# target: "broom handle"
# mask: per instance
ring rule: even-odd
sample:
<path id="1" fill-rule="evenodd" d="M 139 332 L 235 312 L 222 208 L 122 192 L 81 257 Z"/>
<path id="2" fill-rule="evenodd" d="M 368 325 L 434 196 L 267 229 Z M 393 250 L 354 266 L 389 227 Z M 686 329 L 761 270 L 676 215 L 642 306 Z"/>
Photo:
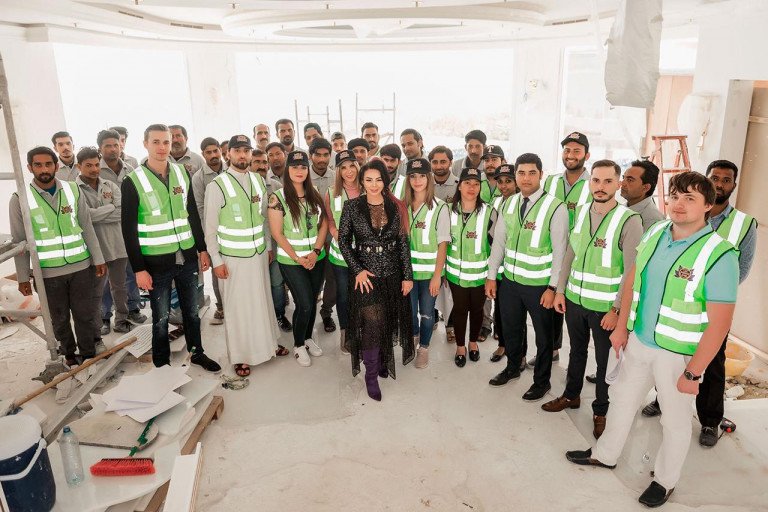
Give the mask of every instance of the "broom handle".
<path id="1" fill-rule="evenodd" d="M 137 336 L 131 336 L 124 342 L 88 360 L 84 363 L 66 373 L 61 374 L 49 383 L 45 385 L 33 392 L 21 398 L 14 401 L 11 407 L 12 410 L 20 406 L 38 396 L 47 390 L 53 388 L 61 382 L 69 378 L 99 361 L 109 356 L 133 343 L 137 340 Z"/>

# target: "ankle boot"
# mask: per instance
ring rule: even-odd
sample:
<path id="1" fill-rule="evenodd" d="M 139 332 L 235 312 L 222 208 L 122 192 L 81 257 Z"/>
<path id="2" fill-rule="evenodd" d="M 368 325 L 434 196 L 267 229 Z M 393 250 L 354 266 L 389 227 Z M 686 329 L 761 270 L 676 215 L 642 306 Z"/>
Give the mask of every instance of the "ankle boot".
<path id="1" fill-rule="evenodd" d="M 344 354 L 350 354 L 349 349 L 346 340 L 346 330 L 341 328 L 340 333 L 340 351 Z"/>
<path id="2" fill-rule="evenodd" d="M 381 391 L 378 382 L 379 360 L 380 359 L 378 349 L 370 349 L 362 352 L 364 366 L 366 370 L 365 377 L 366 386 L 369 397 L 377 401 L 380 401 L 382 397 Z"/>

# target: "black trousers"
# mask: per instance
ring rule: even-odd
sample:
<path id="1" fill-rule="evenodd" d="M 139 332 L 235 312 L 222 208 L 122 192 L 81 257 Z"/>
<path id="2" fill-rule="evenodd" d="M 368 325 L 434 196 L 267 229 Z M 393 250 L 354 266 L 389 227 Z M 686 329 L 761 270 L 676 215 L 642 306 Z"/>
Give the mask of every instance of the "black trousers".
<path id="1" fill-rule="evenodd" d="M 559 313 L 553 309 L 553 350 L 558 350 L 562 348 L 563 327 L 564 323 L 564 315 Z"/>
<path id="2" fill-rule="evenodd" d="M 579 397 L 583 387 L 584 377 L 588 356 L 588 350 L 591 332 L 595 347 L 595 355 L 597 363 L 596 381 L 596 397 L 592 404 L 593 414 L 599 416 L 606 416 L 609 407 L 608 385 L 605 381 L 606 368 L 611 349 L 610 332 L 601 327 L 600 323 L 605 313 L 593 311 L 566 299 L 566 312 L 564 316 L 568 330 L 570 342 L 570 351 L 565 390 L 563 394 L 566 398 L 573 399 Z"/>
<path id="3" fill-rule="evenodd" d="M 493 319 L 495 332 L 498 336 L 498 346 L 504 348 L 505 346 L 504 341 L 502 320 L 501 319 L 501 315 L 503 310 L 503 306 L 500 301 L 498 294 L 497 295 L 494 306 L 494 314 Z M 523 342 L 523 346 L 522 350 L 523 358 L 527 353 L 527 323 L 523 321 L 522 328 L 522 332 L 521 334 Z M 497 279 L 497 291 L 501 285 L 501 279 Z"/>
<path id="4" fill-rule="evenodd" d="M 697 412 L 701 425 L 717 428 L 722 421 L 724 412 L 725 370 L 725 352 L 727 341 L 727 335 L 717 353 L 704 372 L 702 381 L 699 387 L 699 392 L 696 398 L 696 406 Z"/>
<path id="5" fill-rule="evenodd" d="M 530 315 L 534 329 L 537 352 L 537 358 L 534 370 L 534 384 L 540 387 L 545 387 L 549 385 L 551 373 L 553 344 L 553 310 L 544 308 L 540 303 L 541 297 L 547 286 L 532 286 L 522 285 L 503 278 L 498 293 L 503 308 L 501 313 L 502 329 L 507 360 L 507 370 L 512 371 L 518 371 L 523 355 L 523 326 L 526 321 L 526 314 Z"/>
<path id="6" fill-rule="evenodd" d="M 454 304 L 452 312 L 453 322 L 456 338 L 456 344 L 459 348 L 465 346 L 467 334 L 467 318 L 469 315 L 469 342 L 476 342 L 478 338 L 482 325 L 483 317 L 483 309 L 486 299 L 484 285 L 468 288 L 462 287 L 453 283 L 449 283 Z"/>
<path id="7" fill-rule="evenodd" d="M 96 332 L 93 318 L 97 315 L 99 304 L 94 300 L 93 291 L 96 278 L 95 273 L 95 267 L 91 266 L 79 271 L 57 277 L 43 278 L 48 301 L 54 335 L 61 345 L 61 350 L 66 358 L 73 359 L 78 348 L 81 357 L 86 358 L 94 357 L 95 353 Z M 70 313 L 74 324 L 76 339 L 70 324 Z"/>

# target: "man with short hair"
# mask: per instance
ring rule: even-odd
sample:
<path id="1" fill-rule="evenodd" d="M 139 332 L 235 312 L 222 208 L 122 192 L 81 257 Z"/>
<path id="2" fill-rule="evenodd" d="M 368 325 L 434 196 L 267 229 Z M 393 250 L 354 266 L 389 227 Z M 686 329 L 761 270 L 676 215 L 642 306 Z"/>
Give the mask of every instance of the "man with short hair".
<path id="1" fill-rule="evenodd" d="M 282 177 L 286 167 L 286 156 L 287 154 L 284 146 L 278 142 L 272 142 L 267 146 L 266 153 L 270 169 L 268 173 L 267 183 L 271 180 L 277 181 L 282 187 Z"/>
<path id="2" fill-rule="evenodd" d="M 485 174 L 484 179 L 481 183 L 481 188 L 480 197 L 487 203 L 492 203 L 495 198 L 500 196 L 501 194 L 496 185 L 495 174 L 497 168 L 506 162 L 503 150 L 500 146 L 494 145 L 489 145 L 485 147 L 482 158 Z"/>
<path id="3" fill-rule="evenodd" d="M 628 207 L 640 214 L 643 226 L 643 231 L 647 231 L 654 223 L 664 219 L 663 215 L 659 210 L 653 198 L 660 173 L 659 168 L 652 162 L 648 160 L 636 160 L 631 163 L 629 168 L 625 171 L 621 185 L 620 194 L 626 201 Z"/>
<path id="4" fill-rule="evenodd" d="M 211 372 L 218 372 L 222 368 L 204 353 L 201 338 L 198 295 L 198 273 L 210 267 L 200 218 L 191 185 L 191 177 L 183 166 L 170 161 L 171 136 L 169 127 L 161 124 L 152 124 L 144 131 L 144 146 L 148 152 L 147 162 L 135 170 L 122 182 L 121 190 L 123 199 L 121 221 L 123 236 L 128 256 L 140 287 L 149 290 L 153 321 L 152 336 L 152 355 L 154 366 L 159 367 L 169 364 L 171 355 L 168 333 L 168 317 L 170 310 L 172 283 L 176 288 L 180 302 L 187 348 L 191 355 L 191 363 Z"/>
<path id="5" fill-rule="evenodd" d="M 224 164 L 223 164 L 225 171 L 229 164 L 229 151 L 228 153 L 229 145 L 229 141 L 225 140 L 219 144 L 219 148 L 221 153 Z M 205 161 L 205 156 L 204 159 Z"/>
<path id="6" fill-rule="evenodd" d="M 309 147 L 309 151 L 311 164 L 310 169 L 310 175 L 312 183 L 318 191 L 321 197 L 325 197 L 329 189 L 334 186 L 336 177 L 334 171 L 329 168 L 329 164 L 331 152 L 331 144 L 324 138 L 314 138 Z M 325 332 L 334 332 L 337 328 L 332 316 L 333 308 L 336 304 L 337 285 L 332 265 L 325 265 L 325 281 L 322 294 L 323 298 L 320 313 L 324 326 Z M 326 242 L 326 252 L 328 251 L 331 238 L 330 233 Z"/>
<path id="7" fill-rule="evenodd" d="M 615 197 L 621 182 L 621 168 L 612 160 L 601 160 L 593 163 L 589 185 L 593 201 L 577 208 L 575 226 L 571 232 L 560 275 L 554 306 L 557 311 L 565 315 L 570 341 L 570 352 L 565 390 L 561 396 L 544 404 L 541 409 L 548 412 L 559 412 L 567 408 L 576 410 L 580 405 L 580 398 L 588 356 L 590 333 L 594 343 L 597 366 L 596 379 L 596 399 L 592 402 L 593 418 L 593 435 L 597 440 L 604 431 L 609 403 L 608 388 L 605 378 L 611 344 L 609 336 L 616 326 L 621 303 L 621 290 L 627 280 L 636 255 L 636 248 L 643 233 L 640 215 L 618 203 Z"/>
<path id="8" fill-rule="evenodd" d="M 704 176 L 695 172 L 681 172 L 670 179 L 668 207 L 670 219 L 656 223 L 645 233 L 638 248 L 636 261 L 624 286 L 618 322 L 609 340 L 622 367 L 610 390 L 611 407 L 608 411 L 606 428 L 593 449 L 570 451 L 565 454 L 572 463 L 614 469 L 635 420 L 637 409 L 654 382 L 664 413 L 661 444 L 652 469 L 653 480 L 638 500 L 649 508 L 663 505 L 677 486 L 690 444 L 692 408 L 702 375 L 719 350 L 731 325 L 735 306 L 739 274 L 737 252 L 729 242 L 713 230 L 707 219 L 716 199 L 715 186 Z"/>
<path id="9" fill-rule="evenodd" d="M 50 148 L 38 146 L 27 152 L 28 170 L 35 176 L 25 190 L 34 240 L 27 241 L 35 246 L 42 273 L 54 335 L 59 342 L 68 366 L 73 366 L 95 356 L 96 331 L 93 319 L 97 306 L 91 298 L 95 279 L 105 275 L 106 267 L 96 233 L 93 227 L 87 202 L 76 183 L 57 179 L 58 156 Z M 19 196 L 15 191 L 9 200 L 9 213 L 12 242 L 17 243 L 27 240 Z M 33 295 L 30 281 L 30 251 L 28 250 L 14 257 L 19 291 L 26 296 Z M 70 317 L 74 322 L 76 340 L 72 332 Z M 80 361 L 75 357 L 79 348 Z"/>
<path id="10" fill-rule="evenodd" d="M 75 158 L 73 140 L 70 134 L 65 131 L 59 131 L 54 134 L 51 139 L 54 149 L 58 155 L 59 161 L 59 168 L 56 174 L 56 179 L 66 181 L 74 181 L 78 174 Z"/>
<path id="11" fill-rule="evenodd" d="M 113 130 L 101 130 L 97 136 L 97 145 L 101 154 L 100 165 L 100 177 L 119 185 L 123 180 L 127 174 L 131 172 L 133 168 L 125 163 L 120 157 L 122 152 L 119 141 L 120 137 L 119 133 Z"/>
<path id="12" fill-rule="evenodd" d="M 369 156 L 369 144 L 365 139 L 361 138 L 353 138 L 348 142 L 347 146 L 348 150 L 353 153 L 359 166 L 363 166 L 368 160 Z"/>
<path id="13" fill-rule="evenodd" d="M 250 171 L 258 173 L 265 181 L 267 178 L 267 174 L 269 167 L 267 156 L 265 151 L 258 148 L 252 150 L 251 156 Z M 270 188 L 272 184 L 264 182 L 267 187 L 268 191 L 271 194 Z"/>
<path id="14" fill-rule="evenodd" d="M 304 125 L 303 132 L 305 141 L 308 148 L 315 139 L 324 138 L 323 135 L 322 130 L 319 124 L 314 122 L 310 122 Z"/>
<path id="15" fill-rule="evenodd" d="M 380 155 L 380 150 L 379 143 L 380 137 L 379 132 L 379 128 L 374 122 L 365 122 L 361 129 L 361 137 L 367 141 L 369 147 L 368 154 L 369 159 Z"/>
<path id="16" fill-rule="evenodd" d="M 266 151 L 267 146 L 270 142 L 270 128 L 265 124 L 260 123 L 254 126 L 253 131 L 253 136 L 256 143 L 256 149 L 259 149 L 263 151 Z"/>
<path id="17" fill-rule="evenodd" d="M 169 155 L 170 161 L 182 165 L 192 176 L 201 169 L 205 163 L 201 156 L 191 151 L 188 147 L 188 136 L 187 131 L 182 125 L 170 125 L 169 127 L 172 139 L 172 146 Z"/>
<path id="18" fill-rule="evenodd" d="M 331 135 L 331 139 L 332 148 L 334 153 L 338 153 L 346 149 L 347 149 L 346 137 L 342 132 L 338 131 Z"/>
<path id="19" fill-rule="evenodd" d="M 139 164 L 138 160 L 132 156 L 125 154 L 125 145 L 127 140 L 128 134 L 127 128 L 120 126 L 114 126 L 109 128 L 109 130 L 113 130 L 117 132 L 120 136 L 120 148 L 121 150 L 120 159 L 130 166 L 134 170 Z"/>
<path id="20" fill-rule="evenodd" d="M 77 163 L 79 174 L 75 181 L 89 208 L 91 220 L 107 267 L 107 274 L 94 280 L 94 303 L 100 314 L 93 314 L 94 330 L 103 334 L 108 334 L 111 328 L 110 323 L 112 301 L 114 298 L 115 316 L 114 331 L 118 333 L 127 333 L 133 328 L 128 319 L 128 297 L 126 285 L 126 277 L 127 255 L 122 237 L 120 222 L 121 218 L 121 197 L 119 186 L 115 181 L 101 178 L 100 159 L 99 152 L 94 148 L 82 148 L 77 155 Z M 119 155 L 119 143 L 116 131 L 102 131 L 99 135 L 103 145 L 107 145 Z M 103 293 L 110 290 L 110 303 L 109 316 L 105 316 L 101 306 Z M 102 134 L 106 134 L 110 137 L 104 142 Z"/>
<path id="21" fill-rule="evenodd" d="M 285 118 L 284 119 L 280 119 L 275 123 L 275 127 L 279 142 L 283 145 L 286 154 L 292 151 L 297 150 L 307 153 L 307 151 L 301 148 L 296 147 L 294 143 L 295 131 L 293 121 Z"/>
<path id="22" fill-rule="evenodd" d="M 217 176 L 226 170 L 222 159 L 221 146 L 217 140 L 212 137 L 206 137 L 201 141 L 200 148 L 205 162 L 200 172 L 195 173 L 192 177 L 191 184 L 198 212 L 201 219 L 205 219 L 204 204 L 205 206 L 205 193 L 209 184 L 212 183 Z M 211 325 L 221 325 L 224 321 L 224 316 L 223 303 L 218 279 L 215 273 L 212 273 L 212 281 L 215 299 L 216 299 L 216 310 L 210 322 Z"/>
<path id="23" fill-rule="evenodd" d="M 380 157 L 387 169 L 390 182 L 389 186 L 394 196 L 401 200 L 405 198 L 405 188 L 406 176 L 399 174 L 399 170 L 402 166 L 402 154 L 400 148 L 395 144 L 387 144 L 380 149 Z"/>
<path id="24" fill-rule="evenodd" d="M 465 167 L 475 168 L 481 171 L 485 171 L 485 163 L 484 159 L 487 137 L 485 133 L 478 129 L 469 131 L 465 136 L 465 146 L 466 156 L 459 160 L 453 162 L 452 169 L 452 173 L 457 176 L 461 173 L 461 169 Z"/>
<path id="25" fill-rule="evenodd" d="M 432 149 L 427 156 L 430 162 L 435 186 L 435 196 L 449 204 L 452 203 L 458 183 L 458 174 L 451 171 L 453 158 L 453 152 L 445 146 L 439 145 Z"/>

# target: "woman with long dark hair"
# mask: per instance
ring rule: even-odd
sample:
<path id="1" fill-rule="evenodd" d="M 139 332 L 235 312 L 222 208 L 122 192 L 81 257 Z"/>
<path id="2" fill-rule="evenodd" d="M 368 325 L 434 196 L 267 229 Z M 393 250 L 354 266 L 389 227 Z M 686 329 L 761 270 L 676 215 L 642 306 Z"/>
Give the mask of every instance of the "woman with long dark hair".
<path id="1" fill-rule="evenodd" d="M 351 357 L 353 377 L 359 373 L 361 359 L 366 369 L 365 379 L 368 395 L 375 400 L 382 400 L 378 377 L 396 377 L 393 344 L 393 338 L 402 348 L 402 363 L 407 364 L 414 358 L 414 348 L 412 339 L 410 302 L 408 296 L 413 286 L 413 277 L 408 239 L 407 213 L 404 204 L 392 196 L 389 187 L 389 178 L 385 164 L 377 159 L 362 166 L 360 173 L 363 194 L 358 198 L 348 200 L 343 206 L 338 233 L 340 250 L 349 269 L 350 280 L 355 279 L 349 302 L 349 321 L 346 338 Z"/>
<path id="2" fill-rule="evenodd" d="M 287 167 L 282 177 L 283 187 L 269 197 L 269 223 L 272 236 L 278 245 L 277 262 L 296 304 L 293 316 L 294 356 L 300 366 L 311 366 L 310 356 L 322 356 L 322 349 L 312 338 L 312 332 L 315 321 L 317 298 L 323 285 L 325 258 L 324 243 L 328 230 L 321 196 L 313 186 L 310 178 L 308 156 L 302 151 L 291 151 L 287 157 Z"/>

